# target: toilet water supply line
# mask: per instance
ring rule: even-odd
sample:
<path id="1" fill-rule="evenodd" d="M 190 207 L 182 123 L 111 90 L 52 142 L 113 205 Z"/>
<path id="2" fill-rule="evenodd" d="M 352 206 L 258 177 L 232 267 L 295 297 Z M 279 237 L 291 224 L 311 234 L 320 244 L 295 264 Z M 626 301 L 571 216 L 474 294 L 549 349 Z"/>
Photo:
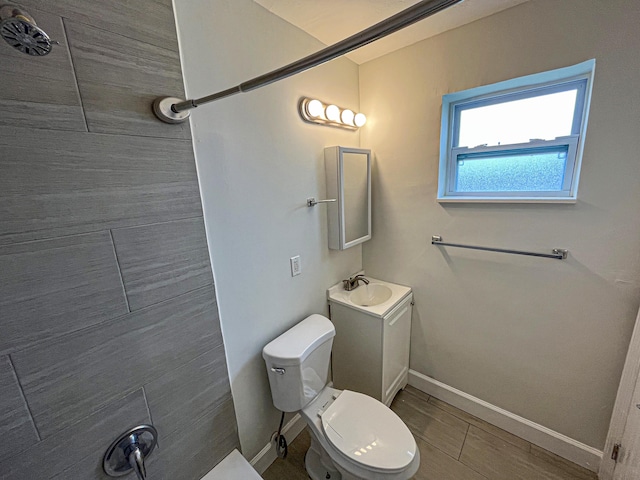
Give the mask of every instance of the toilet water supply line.
<path id="1" fill-rule="evenodd" d="M 278 457 L 282 459 L 286 458 L 288 451 L 288 447 L 286 439 L 282 434 L 282 430 L 285 416 L 285 412 L 282 412 L 281 418 L 277 434 L 274 440 L 276 447 L 276 452 Z"/>
<path id="2" fill-rule="evenodd" d="M 464 0 L 424 0 L 376 24 L 337 43 L 292 63 L 242 83 L 234 87 L 197 99 L 184 100 L 173 97 L 159 97 L 153 103 L 153 110 L 157 117 L 162 121 L 173 124 L 185 122 L 190 117 L 190 110 L 204 104 L 208 103 L 240 93 L 251 91 L 297 74 L 336 58 L 382 38 L 463 1 Z"/>

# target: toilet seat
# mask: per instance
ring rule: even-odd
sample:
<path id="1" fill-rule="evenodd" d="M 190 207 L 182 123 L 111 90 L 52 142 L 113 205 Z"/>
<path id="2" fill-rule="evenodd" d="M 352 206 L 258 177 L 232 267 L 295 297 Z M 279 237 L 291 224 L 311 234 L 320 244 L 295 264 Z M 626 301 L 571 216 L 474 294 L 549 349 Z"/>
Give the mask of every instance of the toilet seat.
<path id="1" fill-rule="evenodd" d="M 384 404 L 366 395 L 346 390 L 340 393 L 321 415 L 321 420 L 324 436 L 337 452 L 347 460 L 371 471 L 392 473 L 404 471 L 416 456 L 417 446 L 413 436 L 402 420 Z"/>

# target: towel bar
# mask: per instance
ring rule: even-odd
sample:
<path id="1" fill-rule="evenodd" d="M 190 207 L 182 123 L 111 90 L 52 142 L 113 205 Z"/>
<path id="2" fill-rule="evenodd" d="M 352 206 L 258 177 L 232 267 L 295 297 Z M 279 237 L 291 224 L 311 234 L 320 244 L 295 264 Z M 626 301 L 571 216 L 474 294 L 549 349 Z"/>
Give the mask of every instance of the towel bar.
<path id="1" fill-rule="evenodd" d="M 431 244 L 439 246 L 446 246 L 494 252 L 512 254 L 550 258 L 562 260 L 567 258 L 569 250 L 554 248 L 550 254 L 544 253 L 515 250 L 490 247 L 478 246 L 443 242 L 442 237 L 438 235 L 433 235 Z"/>

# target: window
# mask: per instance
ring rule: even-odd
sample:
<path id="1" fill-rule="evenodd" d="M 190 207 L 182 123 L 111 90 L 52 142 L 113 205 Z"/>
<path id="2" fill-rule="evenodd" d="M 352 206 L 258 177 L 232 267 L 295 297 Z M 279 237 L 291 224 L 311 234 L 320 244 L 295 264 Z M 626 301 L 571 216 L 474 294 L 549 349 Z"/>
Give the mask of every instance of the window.
<path id="1" fill-rule="evenodd" d="M 575 202 L 576 198 L 595 60 L 591 60 L 578 65 L 511 80 L 443 96 L 442 122 L 438 200 L 442 202 Z"/>

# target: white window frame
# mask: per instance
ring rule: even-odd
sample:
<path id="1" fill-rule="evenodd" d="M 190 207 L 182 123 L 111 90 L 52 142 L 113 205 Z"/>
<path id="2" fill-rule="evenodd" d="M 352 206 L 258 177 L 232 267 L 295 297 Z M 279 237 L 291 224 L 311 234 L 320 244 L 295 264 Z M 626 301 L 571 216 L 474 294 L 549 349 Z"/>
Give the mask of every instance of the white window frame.
<path id="1" fill-rule="evenodd" d="M 536 74 L 446 95 L 443 95 L 438 193 L 437 202 L 550 203 L 576 203 L 577 197 L 578 185 L 592 89 L 595 60 L 590 60 L 577 65 Z M 508 145 L 468 147 L 457 147 L 460 112 L 467 108 L 500 103 L 506 100 L 514 100 L 552 93 L 565 90 L 579 82 L 583 82 L 584 88 L 580 87 L 576 101 L 577 106 L 571 135 L 550 140 L 532 140 L 526 143 Z M 519 154 L 559 146 L 567 146 L 567 157 L 563 187 L 561 191 L 471 192 L 459 192 L 455 191 L 458 161 L 460 157 L 470 157 L 493 153 L 508 153 Z"/>

